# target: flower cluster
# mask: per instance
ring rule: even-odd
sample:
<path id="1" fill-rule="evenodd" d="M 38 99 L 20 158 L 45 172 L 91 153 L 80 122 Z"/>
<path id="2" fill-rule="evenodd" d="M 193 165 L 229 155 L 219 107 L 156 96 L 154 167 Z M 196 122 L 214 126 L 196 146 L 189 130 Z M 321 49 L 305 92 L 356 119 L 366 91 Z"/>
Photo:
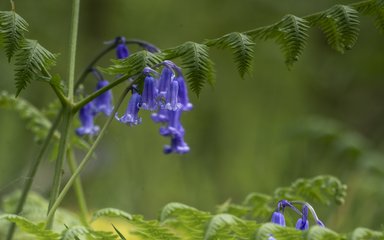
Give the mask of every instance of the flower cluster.
<path id="1" fill-rule="evenodd" d="M 184 141 L 184 137 L 185 131 L 180 121 L 181 116 L 183 111 L 188 111 L 192 109 L 192 105 L 189 101 L 187 89 L 185 81 L 180 69 L 172 61 L 164 61 L 162 64 L 158 65 L 163 67 L 160 74 L 154 70 L 148 67 L 144 69 L 143 73 L 145 77 L 143 90 L 141 96 L 134 88 L 132 91 L 132 95 L 125 113 L 124 115 L 120 117 L 116 114 L 116 119 L 123 123 L 133 126 L 141 123 L 142 119 L 138 115 L 140 109 L 147 110 L 153 112 L 151 115 L 152 120 L 157 123 L 162 123 L 163 125 L 160 129 L 160 135 L 170 137 L 171 141 L 170 145 L 166 145 L 163 152 L 167 154 L 172 152 L 182 154 L 189 152 L 190 148 Z"/>
<path id="2" fill-rule="evenodd" d="M 311 213 L 317 225 L 324 227 L 325 227 L 321 220 L 317 217 L 316 213 L 313 208 L 310 204 L 306 202 L 296 201 L 292 201 L 290 202 L 286 200 L 282 200 L 278 202 L 278 205 L 275 211 L 272 215 L 271 222 L 282 226 L 286 226 L 285 222 L 284 213 L 284 209 L 287 207 L 291 209 L 297 213 L 300 217 L 297 221 L 296 224 L 296 229 L 301 230 L 306 230 L 309 228 L 308 211 L 308 209 Z M 297 209 L 294 205 L 301 205 L 302 208 L 301 211 Z"/>
<path id="3" fill-rule="evenodd" d="M 144 79 L 143 89 L 141 93 L 136 89 L 138 88 L 135 84 L 131 89 L 132 94 L 125 112 L 120 118 L 117 112 L 114 117 L 122 123 L 132 126 L 142 123 L 142 118 L 138 115 L 140 110 L 148 110 L 152 112 L 151 118 L 154 122 L 164 124 L 160 129 L 160 135 L 170 137 L 170 144 L 164 147 L 164 154 L 173 153 L 183 154 L 189 152 L 190 149 L 184 140 L 185 131 L 180 121 L 182 112 L 192 110 L 192 105 L 189 101 L 187 87 L 181 70 L 177 65 L 167 60 L 153 67 L 156 69 L 160 67 L 161 71 L 160 73 L 147 66 L 143 71 Z M 103 113 L 109 117 L 113 111 L 112 98 L 112 92 L 110 90 L 102 94 L 80 109 L 79 117 L 81 123 L 81 127 L 77 128 L 76 132 L 79 136 L 88 135 L 95 135 L 99 132 L 99 127 L 94 125 L 94 118 L 99 113 Z M 124 37 L 120 37 L 115 39 L 116 51 L 116 58 L 121 59 L 129 57 L 129 51 L 126 45 L 126 41 Z M 103 88 L 109 84 L 98 71 L 93 70 L 94 75 L 98 80 L 96 90 Z M 141 46 L 148 51 L 154 51 L 157 49 L 151 45 L 146 44 Z"/>

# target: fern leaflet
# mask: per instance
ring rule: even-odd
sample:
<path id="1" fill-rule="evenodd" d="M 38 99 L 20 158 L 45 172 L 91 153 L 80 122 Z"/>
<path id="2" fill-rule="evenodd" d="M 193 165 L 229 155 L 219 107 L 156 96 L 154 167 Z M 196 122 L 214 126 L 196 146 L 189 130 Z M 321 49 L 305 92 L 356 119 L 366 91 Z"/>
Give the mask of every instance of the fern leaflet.
<path id="1" fill-rule="evenodd" d="M 9 61 L 20 48 L 22 43 L 24 40 L 24 34 L 27 30 L 28 24 L 25 20 L 14 11 L 0 11 L 0 33 L 2 36 L 2 41 L 4 45 L 5 51 Z"/>
<path id="2" fill-rule="evenodd" d="M 250 72 L 254 55 L 254 51 L 253 48 L 255 44 L 250 38 L 250 37 L 245 34 L 237 32 L 233 32 L 225 35 L 224 36 L 214 40 L 207 41 L 207 46 L 215 46 L 223 48 L 230 48 L 233 50 L 234 60 L 237 65 L 238 71 L 242 78 L 243 78 L 246 73 Z"/>
<path id="3" fill-rule="evenodd" d="M 119 217 L 124 218 L 128 220 L 132 220 L 132 215 L 128 213 L 118 209 L 112 208 L 106 208 L 97 211 L 94 213 L 91 221 L 94 221 L 101 217 Z"/>
<path id="4" fill-rule="evenodd" d="M 16 96 L 20 93 L 20 91 L 26 88 L 27 84 L 29 84 L 31 80 L 36 80 L 42 78 L 48 80 L 51 78 L 47 70 L 50 67 L 55 64 L 55 55 L 51 53 L 43 47 L 35 40 L 26 39 L 28 40 L 23 41 L 21 45 L 21 49 L 16 55 L 16 61 L 15 78 L 17 91 Z"/>

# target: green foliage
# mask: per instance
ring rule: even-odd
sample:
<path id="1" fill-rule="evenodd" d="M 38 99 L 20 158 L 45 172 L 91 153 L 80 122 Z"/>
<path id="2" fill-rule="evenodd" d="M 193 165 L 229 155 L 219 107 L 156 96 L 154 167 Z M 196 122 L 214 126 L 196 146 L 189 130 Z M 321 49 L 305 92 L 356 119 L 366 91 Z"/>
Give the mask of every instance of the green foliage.
<path id="1" fill-rule="evenodd" d="M 158 221 L 154 220 L 150 220 L 148 221 L 144 220 L 142 216 L 138 216 L 136 215 L 132 217 L 134 218 L 130 221 L 130 223 L 134 228 L 134 229 L 131 233 L 140 237 L 147 240 L 179 240 L 183 238 L 180 238 L 169 229 L 164 226 L 161 225 Z"/>
<path id="2" fill-rule="evenodd" d="M 352 240 L 364 239 L 377 240 L 382 240 L 384 237 L 384 236 L 383 232 L 373 231 L 369 229 L 361 227 L 354 230 L 350 238 Z"/>
<path id="3" fill-rule="evenodd" d="M 27 219 L 23 217 L 11 214 L 5 214 L 0 216 L 0 220 L 4 220 L 3 219 L 16 223 L 17 226 L 24 232 L 32 235 L 36 237 L 36 239 L 47 240 L 52 240 L 59 239 L 60 235 L 50 230 L 46 230 L 44 224 L 35 224 Z"/>
<path id="4" fill-rule="evenodd" d="M 276 199 L 299 200 L 303 200 L 315 203 L 329 205 L 333 202 L 338 204 L 342 204 L 346 195 L 346 191 L 347 187 L 343 184 L 337 178 L 330 176 L 319 176 L 311 179 L 299 179 L 294 182 L 290 187 L 285 187 L 279 188 L 275 191 L 274 196 L 275 200 Z"/>
<path id="5" fill-rule="evenodd" d="M 374 1 L 363 2 L 363 3 L 356 6 L 355 9 L 361 13 L 362 14 L 368 15 L 373 17 L 375 21 L 376 25 L 376 26 L 381 33 L 384 33 L 384 1 L 380 0 L 372 0 Z"/>
<path id="6" fill-rule="evenodd" d="M 16 98 L 12 95 L 8 94 L 6 91 L 0 91 L 0 108 L 2 108 L 16 111 L 22 119 L 26 121 L 26 128 L 34 133 L 36 140 L 42 140 L 47 134 L 51 125 L 51 123 L 43 113 L 30 103 L 26 100 L 22 98 Z"/>
<path id="7" fill-rule="evenodd" d="M 17 52 L 15 62 L 16 67 L 15 72 L 15 78 L 17 91 L 16 96 L 20 93 L 20 91 L 26 88 L 27 84 L 29 84 L 31 80 L 36 80 L 41 79 L 50 80 L 51 77 L 48 72 L 47 69 L 52 66 L 55 62 L 55 55 L 51 53 L 43 47 L 35 40 L 27 39 L 21 43 L 21 48 L 19 52 Z"/>
<path id="8" fill-rule="evenodd" d="M 319 27 L 323 31 L 327 38 L 329 45 L 336 50 L 343 53 L 347 50 L 351 49 L 355 44 L 357 40 L 359 32 L 359 27 L 358 12 L 354 9 L 348 6 L 342 5 L 336 5 L 329 9 L 315 18 L 312 22 L 312 24 Z"/>
<path id="9" fill-rule="evenodd" d="M 5 51 L 9 62 L 13 56 L 20 48 L 24 40 L 24 34 L 27 30 L 28 24 L 25 20 L 14 11 L 0 11 L 0 34 L 2 37 L 2 42 L 4 45 Z"/>
<path id="10" fill-rule="evenodd" d="M 109 232 L 97 231 L 91 229 L 83 226 L 74 226 L 72 227 L 67 229 L 63 231 L 62 235 L 61 240 L 72 240 L 76 239 L 81 240 L 116 240 L 117 236 L 113 233 Z"/>
<path id="11" fill-rule="evenodd" d="M 245 34 L 237 32 L 233 32 L 223 36 L 217 39 L 207 41 L 206 44 L 209 46 L 216 46 L 222 48 L 231 48 L 233 52 L 235 62 L 237 66 L 240 76 L 243 78 L 246 73 L 250 72 L 252 65 L 252 61 L 254 56 L 254 52 L 253 48 L 255 44 L 250 38 L 250 37 Z"/>
<path id="12" fill-rule="evenodd" d="M 268 240 L 270 236 L 272 236 L 276 239 L 281 240 L 289 240 L 296 239 L 294 240 L 305 239 L 302 235 L 303 235 L 303 232 L 294 228 L 288 227 L 283 227 L 279 225 L 271 223 L 266 223 L 262 225 L 261 225 L 257 232 L 256 237 L 257 240 Z"/>
<path id="13" fill-rule="evenodd" d="M 199 95 L 205 83 L 207 82 L 212 85 L 214 81 L 214 77 L 213 62 L 209 58 L 208 51 L 209 49 L 207 45 L 193 42 L 187 42 L 175 48 L 164 50 L 164 59 L 173 59 L 181 56 L 182 62 L 182 67 L 187 70 L 186 77 L 187 75 L 188 82 L 193 92 Z"/>
<path id="14" fill-rule="evenodd" d="M 91 221 L 94 221 L 101 217 L 118 217 L 123 218 L 128 220 L 132 220 L 132 215 L 128 213 L 118 209 L 112 208 L 106 208 L 97 211 L 94 213 Z"/>
<path id="15" fill-rule="evenodd" d="M 318 226 L 312 226 L 307 233 L 307 235 L 305 238 L 305 239 L 312 240 L 326 240 L 330 239 L 335 240 L 343 239 L 342 238 L 340 235 L 333 231 L 327 228 L 322 227 Z"/>

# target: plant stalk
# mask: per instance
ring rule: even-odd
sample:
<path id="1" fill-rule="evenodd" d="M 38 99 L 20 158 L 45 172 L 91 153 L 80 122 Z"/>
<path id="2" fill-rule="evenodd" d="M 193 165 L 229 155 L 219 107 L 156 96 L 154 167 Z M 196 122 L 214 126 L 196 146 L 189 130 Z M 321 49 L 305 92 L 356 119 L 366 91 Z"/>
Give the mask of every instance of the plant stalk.
<path id="1" fill-rule="evenodd" d="M 68 99 L 71 103 L 73 100 L 74 92 L 75 70 L 76 51 L 77 45 L 77 38 L 78 32 L 79 18 L 80 4 L 80 0 L 73 0 L 72 11 L 72 20 L 70 34 L 70 50 L 68 72 Z"/>
<path id="2" fill-rule="evenodd" d="M 132 82 L 124 91 L 120 97 L 112 113 L 105 123 L 99 134 L 90 148 L 85 156 L 82 160 L 79 165 L 70 178 L 59 195 L 55 200 L 50 209 L 48 213 L 47 220 L 48 224 L 50 221 L 51 223 L 54 216 L 54 213 L 61 203 L 68 191 L 71 187 L 85 166 L 91 158 L 97 146 L 106 132 L 106 130 L 114 118 L 115 115 L 119 107 L 123 101 L 126 95 L 134 82 Z"/>
<path id="3" fill-rule="evenodd" d="M 33 182 L 38 168 L 48 147 L 51 142 L 55 132 L 60 122 L 62 115 L 62 111 L 60 111 L 57 116 L 55 120 L 51 126 L 47 135 L 41 147 L 40 151 L 37 156 L 32 163 L 26 178 L 26 181 L 24 186 L 16 209 L 15 214 L 19 215 L 23 210 L 24 205 Z M 11 223 L 10 227 L 7 234 L 6 240 L 11 240 L 13 237 L 16 227 L 15 223 Z"/>

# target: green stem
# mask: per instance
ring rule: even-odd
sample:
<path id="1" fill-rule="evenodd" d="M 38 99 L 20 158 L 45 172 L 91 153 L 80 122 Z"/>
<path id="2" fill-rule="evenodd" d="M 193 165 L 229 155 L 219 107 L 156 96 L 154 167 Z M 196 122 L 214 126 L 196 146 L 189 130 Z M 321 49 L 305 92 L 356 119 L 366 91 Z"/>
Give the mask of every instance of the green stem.
<path id="1" fill-rule="evenodd" d="M 79 177 L 75 180 L 74 187 L 75 193 L 78 203 L 80 211 L 80 218 L 83 225 L 89 227 L 88 220 L 88 210 L 82 185 L 80 177 Z M 77 162 L 76 162 L 73 150 L 69 149 L 68 150 L 68 156 L 67 158 L 68 164 L 72 174 L 74 173 L 78 166 L 77 167 Z"/>
<path id="2" fill-rule="evenodd" d="M 62 190 L 50 209 L 48 213 L 47 220 L 48 223 L 51 222 L 54 216 L 55 211 L 59 206 L 64 198 L 66 194 L 73 184 L 85 166 L 91 158 L 97 146 L 104 135 L 106 131 L 106 130 L 114 118 L 115 113 L 116 114 L 117 110 L 123 101 L 126 95 L 131 87 L 133 83 L 131 83 L 124 91 L 120 97 L 111 115 L 107 120 L 94 142 L 83 159 Z"/>
<path id="3" fill-rule="evenodd" d="M 32 163 L 26 178 L 26 181 L 24 186 L 16 209 L 15 214 L 20 214 L 23 210 L 24 205 L 31 187 L 38 168 L 49 145 L 60 122 L 62 114 L 62 111 L 60 111 L 55 120 L 51 126 L 49 131 L 41 147 L 40 151 L 37 156 Z M 8 231 L 6 240 L 11 240 L 13 237 L 14 232 L 16 227 L 15 223 L 12 223 Z"/>
<path id="4" fill-rule="evenodd" d="M 68 100 L 72 102 L 73 100 L 74 92 L 75 70 L 76 51 L 77 43 L 78 26 L 79 22 L 79 20 L 80 0 L 73 0 L 72 11 L 72 21 L 70 35 L 70 52 L 69 61 L 68 82 Z"/>
<path id="5" fill-rule="evenodd" d="M 48 208 L 48 212 L 50 212 L 52 208 L 53 203 L 55 202 L 59 194 L 62 177 L 63 165 L 64 160 L 66 157 L 67 144 L 69 140 L 69 135 L 71 124 L 73 118 L 73 114 L 71 109 L 67 107 L 64 110 L 63 122 L 63 126 L 61 132 L 59 146 L 58 155 L 56 161 L 54 177 L 50 195 L 50 200 Z M 52 227 L 53 221 L 52 223 L 53 218 L 48 222 L 47 227 L 50 228 Z M 54 212 L 51 214 L 54 215 Z"/>

